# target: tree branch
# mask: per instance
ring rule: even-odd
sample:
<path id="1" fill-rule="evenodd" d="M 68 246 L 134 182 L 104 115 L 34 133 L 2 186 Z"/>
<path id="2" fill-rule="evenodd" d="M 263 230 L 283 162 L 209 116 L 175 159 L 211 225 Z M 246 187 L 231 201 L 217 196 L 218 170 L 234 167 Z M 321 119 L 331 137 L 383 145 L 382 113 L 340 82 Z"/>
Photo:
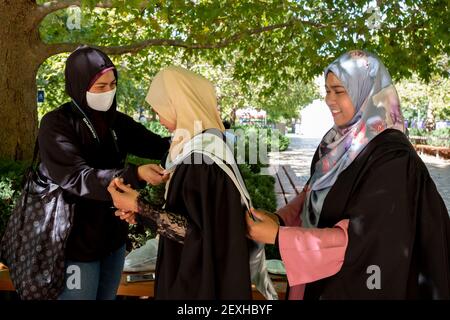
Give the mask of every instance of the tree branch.
<path id="1" fill-rule="evenodd" d="M 38 5 L 34 15 L 34 23 L 37 27 L 43 19 L 49 14 L 53 12 L 73 6 L 81 7 L 83 1 L 79 0 L 61 0 L 57 1 L 53 1 L 45 2 L 44 4 Z M 96 4 L 96 7 L 103 8 L 113 8 L 112 2 L 108 0 L 105 0 L 100 3 Z"/>
<path id="2" fill-rule="evenodd" d="M 324 28 L 325 26 L 314 22 L 308 21 L 291 20 L 289 22 L 278 24 L 242 31 L 220 41 L 213 43 L 190 43 L 185 41 L 172 39 L 150 39 L 124 46 L 112 46 L 104 47 L 92 45 L 91 46 L 99 49 L 108 54 L 117 55 L 128 53 L 135 53 L 150 46 L 165 46 L 180 47 L 188 49 L 218 49 L 226 47 L 233 43 L 236 43 L 250 36 L 280 29 L 286 28 L 295 24 L 304 24 L 318 28 Z M 51 56 L 59 53 L 70 52 L 76 49 L 82 43 L 60 43 L 47 45 L 47 56 Z"/>
<path id="3" fill-rule="evenodd" d="M 81 7 L 83 1 L 79 0 L 60 0 L 58 1 L 50 1 L 43 4 L 38 7 L 38 11 L 39 11 L 41 15 L 45 16 L 55 11 L 67 8 L 71 6 L 76 6 Z M 96 7 L 103 8 L 110 8 L 113 6 L 111 1 L 107 0 L 105 0 L 100 3 L 96 4 Z"/>
<path id="4" fill-rule="evenodd" d="M 37 6 L 36 23 L 38 24 L 49 14 L 53 12 L 73 6 L 81 7 L 83 1 L 79 0 L 57 0 L 59 1 L 52 0 L 54 1 L 49 1 L 41 5 Z M 113 8 L 114 6 L 111 0 L 103 0 L 95 5 L 96 8 Z M 150 1 L 143 0 L 139 5 L 140 9 L 146 7 L 149 2 Z"/>
<path id="5" fill-rule="evenodd" d="M 55 0 L 49 1 L 41 5 L 38 5 L 35 14 L 35 18 L 34 22 L 36 26 L 49 14 L 53 12 L 73 6 L 81 7 L 83 1 L 79 0 Z M 103 0 L 95 5 L 95 7 L 100 8 L 113 8 L 114 6 L 112 0 Z M 144 8 L 148 5 L 149 1 L 145 0 L 142 0 L 139 5 L 139 8 Z"/>
<path id="6" fill-rule="evenodd" d="M 154 46 L 168 46 L 183 47 L 187 48 L 188 46 L 185 42 L 176 40 L 168 39 L 151 39 L 129 45 L 121 46 L 111 46 L 105 47 L 87 44 L 92 47 L 99 49 L 108 54 L 114 55 L 118 55 L 126 53 L 135 53 L 147 47 Z M 79 46 L 83 43 L 60 43 L 58 44 L 50 44 L 46 46 L 47 55 L 48 57 L 56 54 L 73 51 Z"/>
<path id="7" fill-rule="evenodd" d="M 60 0 L 56 1 L 54 0 L 45 3 L 39 6 L 39 11 L 45 16 L 52 12 L 70 7 L 71 6 L 76 6 L 81 7 L 82 1 L 80 0 Z M 114 7 L 111 0 L 103 0 L 95 5 L 95 7 L 102 8 L 110 8 Z M 143 8 L 148 5 L 149 1 L 145 0 L 142 0 L 138 7 Z"/>

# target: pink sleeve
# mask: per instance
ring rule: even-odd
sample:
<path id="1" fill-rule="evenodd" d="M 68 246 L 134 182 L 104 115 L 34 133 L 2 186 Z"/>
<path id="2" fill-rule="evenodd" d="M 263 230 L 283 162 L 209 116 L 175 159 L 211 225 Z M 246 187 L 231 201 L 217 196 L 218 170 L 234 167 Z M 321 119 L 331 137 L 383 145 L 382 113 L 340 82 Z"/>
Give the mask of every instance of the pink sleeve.
<path id="1" fill-rule="evenodd" d="M 347 231 L 349 222 L 348 218 L 339 222 L 332 228 L 313 228 L 291 227 L 280 227 L 278 240 L 281 257 L 285 265 L 288 281 L 290 286 L 294 286 L 311 282 L 334 275 L 340 270 L 343 264 L 345 253 L 348 243 L 348 235 Z"/>
<path id="2" fill-rule="evenodd" d="M 305 191 L 303 191 L 294 198 L 285 206 L 279 209 L 276 213 L 281 217 L 283 221 L 286 226 L 301 226 L 301 212 L 305 198 Z"/>

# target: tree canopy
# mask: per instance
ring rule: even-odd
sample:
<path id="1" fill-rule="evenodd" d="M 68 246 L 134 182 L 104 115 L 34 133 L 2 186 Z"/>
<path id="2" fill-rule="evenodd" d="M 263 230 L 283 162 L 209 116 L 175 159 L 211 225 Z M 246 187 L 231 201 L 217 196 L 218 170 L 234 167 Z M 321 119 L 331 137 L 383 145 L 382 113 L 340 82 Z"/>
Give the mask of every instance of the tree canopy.
<path id="1" fill-rule="evenodd" d="M 336 0 L 332 1 L 291 1 L 287 0 L 269 1 L 183 1 L 179 0 L 127 1 L 102 1 L 85 0 L 81 1 L 54 1 L 47 3 L 49 13 L 43 20 L 40 27 L 41 39 L 51 45 L 54 53 L 72 51 L 80 42 L 106 47 L 109 53 L 137 52 L 146 48 L 145 54 L 153 64 L 162 56 L 170 54 L 175 55 L 181 49 L 183 60 L 192 61 L 199 57 L 215 65 L 235 64 L 234 78 L 256 81 L 262 77 L 274 82 L 286 79 L 309 79 L 321 72 L 328 62 L 345 51 L 356 48 L 366 49 L 379 55 L 395 78 L 410 76 L 414 71 L 423 79 L 427 80 L 435 73 L 448 76 L 448 59 L 450 48 L 450 26 L 449 2 L 445 0 L 361 1 Z M 67 22 L 73 12 L 68 10 L 51 11 L 77 4 L 81 6 L 80 29 L 67 28 Z M 377 11 L 372 9 L 378 3 Z"/>
<path id="2" fill-rule="evenodd" d="M 234 108 L 251 105 L 266 109 L 273 119 L 295 117 L 295 107 L 309 103 L 317 95 L 312 84 L 305 84 L 322 71 L 327 62 L 348 49 L 363 48 L 378 53 L 384 61 L 394 78 L 415 76 L 427 81 L 431 81 L 433 73 L 448 76 L 448 63 L 449 39 L 448 28 L 449 16 L 444 14 L 447 3 L 443 1 L 418 1 L 380 2 L 377 11 L 373 10 L 377 4 L 366 1 L 89 1 L 57 1 L 40 3 L 69 9 L 55 11 L 45 17 L 40 27 L 40 33 L 43 41 L 65 51 L 74 49 L 77 44 L 86 43 L 104 47 L 111 53 L 133 52 L 116 58 L 122 80 L 119 95 L 124 109 L 130 111 L 142 105 L 146 88 L 141 86 L 148 84 L 151 78 L 162 66 L 175 63 L 195 68 L 201 73 L 209 77 L 218 87 L 219 100 L 225 114 Z M 56 58 L 55 63 L 40 84 L 50 89 L 63 60 Z M 50 95 L 61 95 L 61 90 L 50 90 Z M 79 4 L 81 9 L 76 10 L 69 4 Z M 52 100 L 56 105 L 61 97 Z"/>
<path id="3" fill-rule="evenodd" d="M 337 56 L 350 49 L 364 49 L 378 54 L 395 80 L 415 76 L 426 82 L 436 77 L 448 78 L 450 49 L 450 3 L 446 0 L 403 0 L 399 1 L 337 0 L 279 0 L 275 1 L 235 0 L 62 0 L 56 1 L 0 0 L 0 59 L 5 62 L 0 67 L 0 104 L 4 106 L 0 113 L 7 123 L 0 134 L 5 143 L 0 149 L 0 156 L 18 159 L 30 156 L 37 126 L 36 89 L 35 79 L 39 66 L 44 63 L 38 85 L 46 88 L 47 95 L 62 76 L 53 63 L 61 64 L 63 60 L 56 55 L 73 51 L 80 43 L 96 46 L 114 57 L 114 61 L 120 65 L 123 100 L 135 96 L 139 104 L 136 87 L 142 96 L 147 88 L 142 88 L 161 67 L 175 62 L 195 69 L 205 65 L 218 71 L 221 103 L 229 108 L 237 104 L 257 103 L 265 108 L 275 117 L 288 117 L 293 113 L 280 107 L 271 109 L 277 97 L 296 96 L 296 88 L 303 88 Z M 6 138 L 12 132 L 17 133 L 10 138 Z M 237 103 L 237 97 L 246 97 Z M 51 63 L 51 70 L 44 70 Z M 16 83 L 14 89 L 9 83 Z"/>

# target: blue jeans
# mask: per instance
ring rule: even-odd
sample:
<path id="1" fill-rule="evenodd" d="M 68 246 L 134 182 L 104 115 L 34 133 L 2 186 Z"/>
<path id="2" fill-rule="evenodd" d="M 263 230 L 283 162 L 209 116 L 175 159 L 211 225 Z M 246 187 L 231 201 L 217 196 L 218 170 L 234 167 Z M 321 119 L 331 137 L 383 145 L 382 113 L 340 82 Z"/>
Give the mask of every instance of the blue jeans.
<path id="1" fill-rule="evenodd" d="M 58 298 L 58 300 L 114 300 L 120 283 L 121 276 L 123 269 L 126 249 L 124 245 L 104 258 L 100 260 L 89 262 L 80 262 L 67 260 L 65 264 L 66 272 L 64 281 L 65 285 L 63 291 Z"/>

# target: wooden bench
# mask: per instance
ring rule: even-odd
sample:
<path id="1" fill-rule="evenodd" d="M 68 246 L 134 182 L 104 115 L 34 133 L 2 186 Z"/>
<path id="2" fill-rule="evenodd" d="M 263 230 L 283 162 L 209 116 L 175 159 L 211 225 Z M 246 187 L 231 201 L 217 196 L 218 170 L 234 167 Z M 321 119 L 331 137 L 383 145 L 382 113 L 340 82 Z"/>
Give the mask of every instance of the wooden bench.
<path id="1" fill-rule="evenodd" d="M 427 142 L 427 137 L 421 136 L 410 136 L 408 137 L 412 144 L 421 144 L 425 145 Z"/>
<path id="2" fill-rule="evenodd" d="M 280 208 L 287 204 L 290 200 L 296 196 L 301 193 L 304 184 L 297 176 L 290 165 L 280 165 L 274 174 L 275 182 L 275 190 L 277 201 L 277 208 Z"/>
<path id="3" fill-rule="evenodd" d="M 434 156 L 439 159 L 450 159 L 450 148 L 442 147 L 438 147 L 426 145 L 422 145 L 418 144 L 413 146 L 418 153 L 422 154 L 426 154 L 429 155 Z"/>
<path id="4" fill-rule="evenodd" d="M 134 282 L 128 283 L 126 280 L 126 276 L 130 274 L 137 274 L 135 273 L 128 273 L 124 272 L 122 275 L 121 282 L 117 292 L 118 296 L 140 297 L 145 298 L 150 298 L 150 299 L 154 297 L 154 281 L 150 281 Z M 9 275 L 9 271 L 7 267 L 0 262 L 0 291 L 16 291 Z M 286 278 L 283 276 L 271 275 L 272 280 L 277 291 L 280 300 L 285 299 L 286 285 L 287 287 Z M 254 286 L 252 287 L 252 296 L 254 300 L 264 300 L 265 298 L 258 292 Z"/>
<path id="5" fill-rule="evenodd" d="M 126 276 L 129 274 L 137 274 L 135 273 L 126 273 L 124 272 L 122 276 L 121 282 L 117 294 L 119 296 L 130 296 L 150 298 L 154 298 L 154 281 L 150 281 L 134 282 L 128 283 L 126 280 Z M 272 280 L 280 300 L 284 300 L 286 291 L 287 284 L 285 276 L 271 275 Z M 252 289 L 252 300 L 265 300 L 264 296 L 256 290 L 256 288 L 253 284 Z"/>
<path id="6" fill-rule="evenodd" d="M 0 263 L 0 291 L 15 291 L 14 286 L 9 276 L 9 271 L 8 269 L 4 264 Z"/>

